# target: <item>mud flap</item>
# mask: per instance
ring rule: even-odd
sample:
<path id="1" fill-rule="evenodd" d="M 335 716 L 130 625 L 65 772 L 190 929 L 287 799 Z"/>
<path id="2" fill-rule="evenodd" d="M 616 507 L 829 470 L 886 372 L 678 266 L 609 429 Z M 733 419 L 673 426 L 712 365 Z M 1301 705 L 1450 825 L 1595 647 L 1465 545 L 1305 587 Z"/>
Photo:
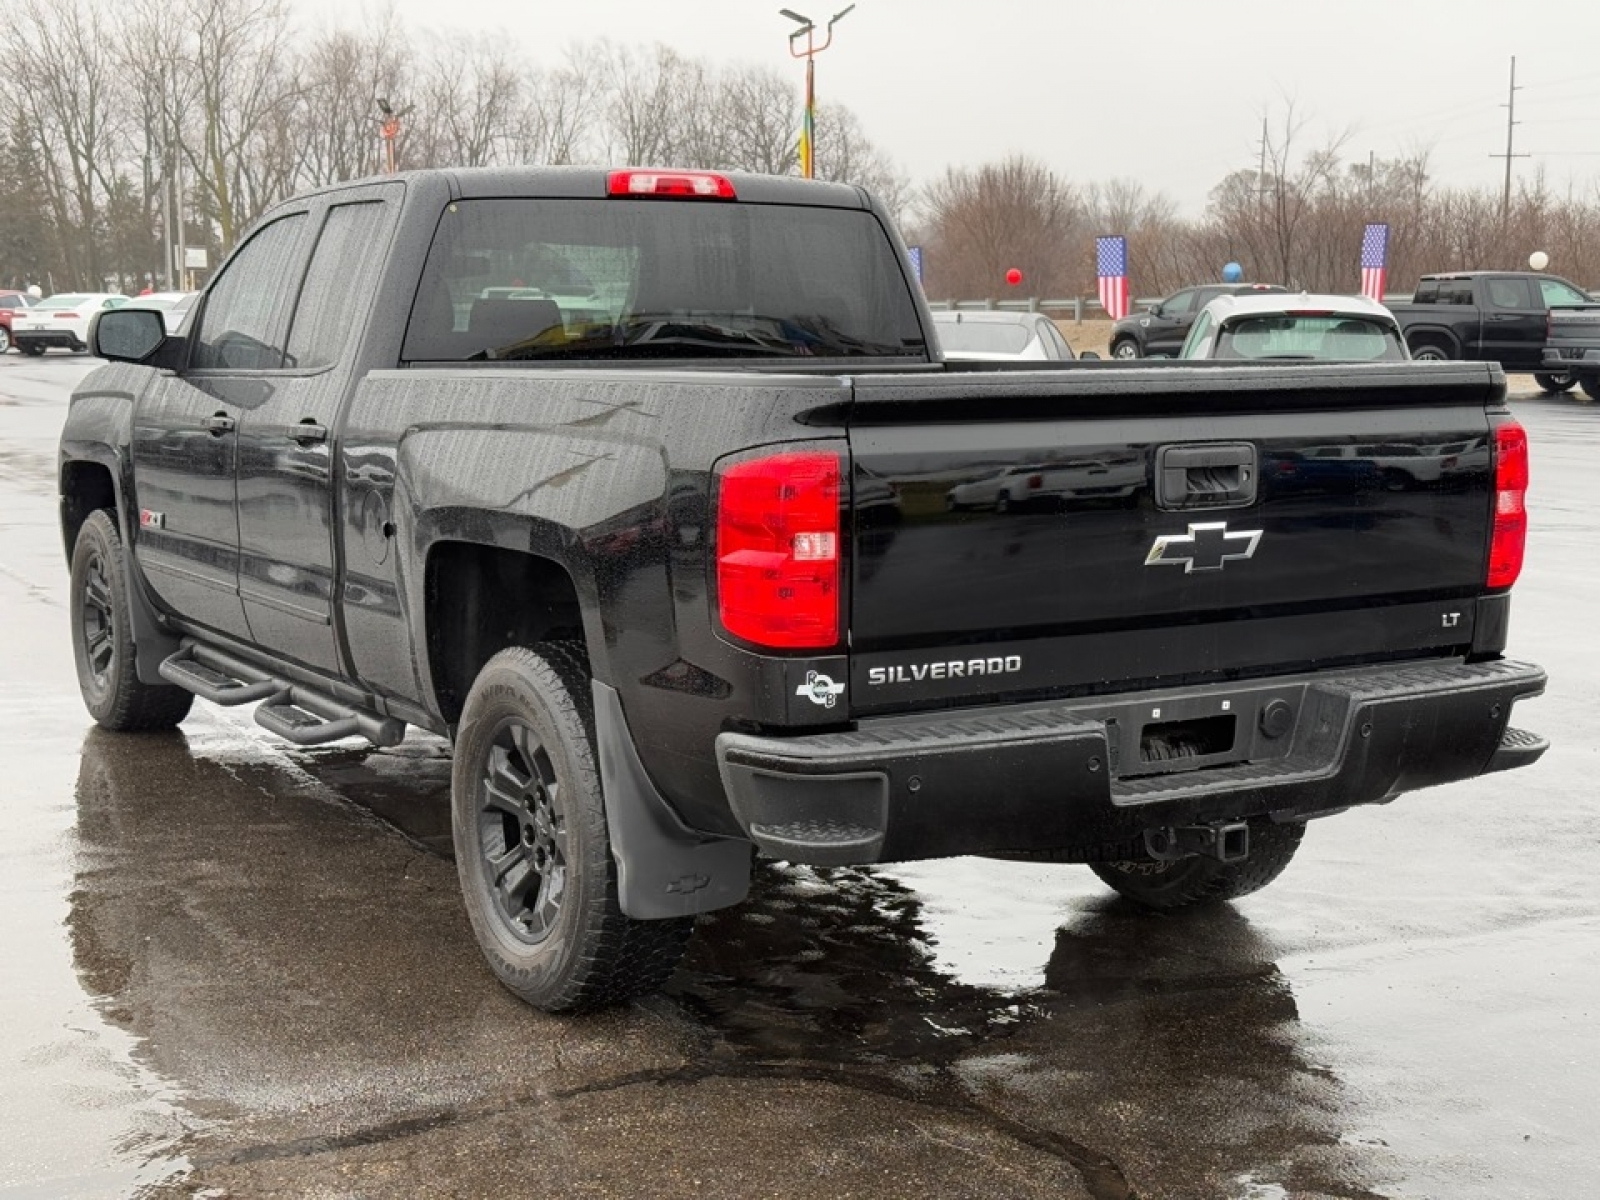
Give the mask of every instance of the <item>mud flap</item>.
<path id="1" fill-rule="evenodd" d="M 642 920 L 674 918 L 717 910 L 743 902 L 749 892 L 753 846 L 749 841 L 701 835 L 685 827 L 653 785 L 637 755 L 616 690 L 596 681 L 593 686 L 597 751 L 612 852 L 618 871 L 619 903 L 625 915 Z"/>

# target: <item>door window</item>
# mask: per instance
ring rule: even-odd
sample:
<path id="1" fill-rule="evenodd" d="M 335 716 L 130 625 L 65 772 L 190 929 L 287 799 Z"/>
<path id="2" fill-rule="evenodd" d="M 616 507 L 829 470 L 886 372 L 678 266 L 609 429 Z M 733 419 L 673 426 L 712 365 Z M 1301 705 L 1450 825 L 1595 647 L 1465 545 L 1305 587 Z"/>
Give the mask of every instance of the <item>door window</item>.
<path id="1" fill-rule="evenodd" d="M 1180 318 L 1189 315 L 1193 307 L 1196 294 L 1195 290 L 1191 289 L 1176 293 L 1161 304 L 1161 316 L 1169 318 Z"/>
<path id="2" fill-rule="evenodd" d="M 225 268 L 208 293 L 195 340 L 192 365 L 196 369 L 274 370 L 283 367 L 285 334 L 294 297 L 294 285 L 302 265 L 301 238 L 306 222 L 304 213 L 296 213 L 273 222 L 257 232 Z"/>
<path id="3" fill-rule="evenodd" d="M 1515 309 L 1530 309 L 1536 307 L 1526 281 L 1518 278 L 1491 278 L 1488 282 L 1488 292 L 1491 305 L 1496 308 Z"/>
<path id="4" fill-rule="evenodd" d="M 1591 303 L 1587 295 L 1562 281 L 1551 279 L 1539 279 L 1538 285 L 1544 307 L 1560 307 L 1587 304 Z"/>
<path id="5" fill-rule="evenodd" d="M 372 291 L 383 256 L 376 250 L 385 219 L 385 207 L 380 201 L 335 206 L 330 210 L 323 225 L 301 292 L 289 334 L 286 366 L 303 369 L 327 367 L 337 363 Z"/>

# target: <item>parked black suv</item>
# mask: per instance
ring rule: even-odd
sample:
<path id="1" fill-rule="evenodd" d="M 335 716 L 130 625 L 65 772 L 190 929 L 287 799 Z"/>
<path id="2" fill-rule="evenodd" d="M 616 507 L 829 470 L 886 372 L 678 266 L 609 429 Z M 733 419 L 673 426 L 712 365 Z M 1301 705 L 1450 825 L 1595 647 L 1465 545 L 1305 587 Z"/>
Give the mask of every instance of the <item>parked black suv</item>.
<path id="1" fill-rule="evenodd" d="M 1255 292 L 1283 292 L 1288 290 L 1280 285 L 1245 283 L 1217 283 L 1182 289 L 1151 306 L 1144 313 L 1132 314 L 1116 322 L 1110 343 L 1110 352 L 1113 358 L 1128 359 L 1153 356 L 1175 357 L 1185 341 L 1192 323 L 1207 303 L 1218 296 Z"/>

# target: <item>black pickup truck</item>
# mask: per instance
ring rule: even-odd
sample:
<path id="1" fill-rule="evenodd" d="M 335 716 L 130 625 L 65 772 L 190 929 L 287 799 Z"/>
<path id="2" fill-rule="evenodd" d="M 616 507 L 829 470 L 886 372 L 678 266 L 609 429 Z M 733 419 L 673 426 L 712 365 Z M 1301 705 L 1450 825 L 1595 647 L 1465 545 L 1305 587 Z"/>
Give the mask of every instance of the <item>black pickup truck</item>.
<path id="1" fill-rule="evenodd" d="M 1550 320 L 1554 311 L 1572 308 L 1599 308 L 1582 289 L 1564 279 L 1536 272 L 1476 271 L 1422 276 L 1410 302 L 1388 305 L 1400 324 L 1414 359 L 1487 361 L 1497 363 L 1506 371 L 1533 372 L 1537 383 L 1546 391 L 1564 391 L 1574 386 L 1572 376 L 1546 368 L 1544 350 L 1550 336 Z"/>
<path id="2" fill-rule="evenodd" d="M 743 899 L 754 854 L 825 866 L 973 854 L 1086 863 L 1123 896 L 1162 909 L 1252 893 L 1285 869 L 1309 818 L 1534 761 L 1546 743 L 1508 725 L 1514 703 L 1543 689 L 1543 672 L 1502 656 L 1524 539 L 1527 447 L 1493 365 L 1135 366 L 1063 363 L 1053 370 L 942 363 L 901 242 L 877 202 L 853 186 L 694 172 L 528 169 L 415 173 L 327 189 L 271 209 L 217 273 L 181 337 L 135 308 L 100 315 L 90 336 L 106 360 L 75 392 L 61 437 L 59 479 L 78 679 L 92 717 L 111 730 L 166 729 L 186 717 L 193 697 L 255 708 L 258 723 L 300 745 L 358 736 L 388 746 L 413 725 L 453 739 L 452 826 L 466 910 L 494 974 L 529 1003 L 558 1012 L 610 1003 L 659 986 L 677 963 L 696 915 Z M 1402 488 L 1385 482 L 1396 455 L 1416 467 Z M 1014 504 L 984 481 L 1016 475 Z"/>

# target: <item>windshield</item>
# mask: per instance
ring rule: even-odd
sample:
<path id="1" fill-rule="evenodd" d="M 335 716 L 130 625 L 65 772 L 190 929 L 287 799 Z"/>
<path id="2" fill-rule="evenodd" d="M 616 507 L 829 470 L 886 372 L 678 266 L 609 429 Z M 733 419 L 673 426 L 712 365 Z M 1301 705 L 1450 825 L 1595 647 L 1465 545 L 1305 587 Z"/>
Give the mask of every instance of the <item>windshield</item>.
<path id="1" fill-rule="evenodd" d="M 1020 354 L 1027 346 L 1031 337 L 1029 330 L 1020 324 L 972 321 L 958 322 L 936 319 L 936 332 L 939 342 L 946 351 Z"/>
<path id="2" fill-rule="evenodd" d="M 406 361 L 658 359 L 675 358 L 925 356 L 926 349 L 908 286 L 888 238 L 871 213 L 842 209 L 688 201 L 487 199 L 455 202 L 442 214 L 414 304 L 402 352 Z"/>
<path id="3" fill-rule="evenodd" d="M 1397 331 L 1383 322 L 1340 314 L 1285 314 L 1241 319 L 1225 324 L 1219 332 L 1215 357 L 1219 359 L 1305 359 L 1345 361 L 1404 361 L 1408 356 Z"/>

